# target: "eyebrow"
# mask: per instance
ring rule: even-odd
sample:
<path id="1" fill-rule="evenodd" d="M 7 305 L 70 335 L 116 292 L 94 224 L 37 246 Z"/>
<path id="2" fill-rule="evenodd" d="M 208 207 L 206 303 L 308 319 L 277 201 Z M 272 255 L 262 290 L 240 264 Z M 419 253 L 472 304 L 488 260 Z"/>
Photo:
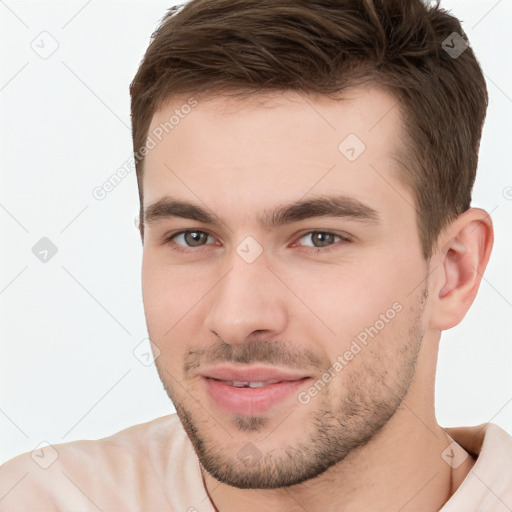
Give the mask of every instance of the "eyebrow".
<path id="1" fill-rule="evenodd" d="M 261 226 L 268 229 L 311 218 L 322 217 L 341 217 L 374 224 L 380 223 L 380 216 L 376 210 L 356 199 L 345 196 L 320 196 L 283 205 L 271 210 L 264 211 L 263 215 L 258 217 L 258 221 Z M 224 224 L 222 220 L 210 211 L 198 205 L 169 197 L 164 197 L 143 210 L 143 220 L 145 224 L 152 224 L 164 219 L 177 218 L 185 218 L 206 224 L 217 225 Z"/>

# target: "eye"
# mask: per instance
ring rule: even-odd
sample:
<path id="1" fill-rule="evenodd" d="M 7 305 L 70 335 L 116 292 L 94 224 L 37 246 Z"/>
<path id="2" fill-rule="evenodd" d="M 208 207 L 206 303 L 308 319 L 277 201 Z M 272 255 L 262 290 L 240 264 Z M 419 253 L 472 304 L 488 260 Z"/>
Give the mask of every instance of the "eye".
<path id="1" fill-rule="evenodd" d="M 184 252 L 194 248 L 199 248 L 211 244 L 216 244 L 215 238 L 207 232 L 199 230 L 186 230 L 170 235 L 165 241 L 166 244 L 171 244 L 175 251 Z M 311 231 L 301 236 L 294 245 L 313 248 L 326 252 L 335 247 L 341 242 L 350 242 L 349 238 L 338 234 L 326 231 Z"/>
<path id="2" fill-rule="evenodd" d="M 349 242 L 348 238 L 342 236 L 331 232 L 321 231 L 312 231 L 307 233 L 297 240 L 302 245 L 312 247 L 319 249 L 324 248 L 328 248 L 337 242 L 344 241 Z"/>
<path id="3" fill-rule="evenodd" d="M 205 245 L 210 242 L 214 241 L 213 237 L 206 232 L 197 230 L 191 230 L 189 231 L 185 231 L 172 235 L 168 240 L 169 242 L 172 241 L 177 245 L 183 247 L 199 247 Z"/>

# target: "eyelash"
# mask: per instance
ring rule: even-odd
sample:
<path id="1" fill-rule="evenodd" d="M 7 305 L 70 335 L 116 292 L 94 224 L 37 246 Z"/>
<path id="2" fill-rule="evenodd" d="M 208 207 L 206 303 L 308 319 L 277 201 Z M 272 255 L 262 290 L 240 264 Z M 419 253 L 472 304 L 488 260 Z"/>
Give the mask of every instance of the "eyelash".
<path id="1" fill-rule="evenodd" d="M 316 253 L 326 253 L 337 248 L 339 243 L 350 243 L 351 239 L 340 234 L 329 231 L 319 230 L 311 230 L 300 235 L 296 240 L 299 240 L 308 235 L 319 233 L 327 235 L 333 235 L 339 238 L 340 240 L 326 247 L 301 246 L 299 247 L 306 248 L 307 252 L 316 251 Z M 164 239 L 164 245 L 170 245 L 174 251 L 181 253 L 188 253 L 196 251 L 205 247 L 210 244 L 207 244 L 195 247 L 188 247 L 179 245 L 172 241 L 173 239 L 180 235 L 190 233 L 200 233 L 211 236 L 207 231 L 201 230 L 188 229 L 173 233 Z"/>

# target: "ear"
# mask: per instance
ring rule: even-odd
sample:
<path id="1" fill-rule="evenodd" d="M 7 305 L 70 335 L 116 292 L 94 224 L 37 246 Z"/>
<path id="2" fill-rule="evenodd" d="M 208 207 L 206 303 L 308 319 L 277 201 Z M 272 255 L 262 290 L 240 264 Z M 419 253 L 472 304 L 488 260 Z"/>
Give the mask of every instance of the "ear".
<path id="1" fill-rule="evenodd" d="M 432 307 L 430 319 L 430 327 L 439 330 L 446 330 L 458 324 L 464 317 L 475 298 L 491 253 L 494 239 L 492 221 L 489 214 L 484 210 L 476 208 L 471 208 L 454 220 L 447 229 L 441 234 L 437 244 L 438 248 L 431 261 L 431 266 L 434 270 L 432 297 Z"/>

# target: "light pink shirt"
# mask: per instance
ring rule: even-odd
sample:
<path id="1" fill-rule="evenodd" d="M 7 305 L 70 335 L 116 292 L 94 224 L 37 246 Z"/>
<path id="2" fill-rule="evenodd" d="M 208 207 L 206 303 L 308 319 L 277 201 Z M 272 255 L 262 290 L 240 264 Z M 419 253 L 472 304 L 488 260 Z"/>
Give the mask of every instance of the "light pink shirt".
<path id="1" fill-rule="evenodd" d="M 77 441 L 50 446 L 15 457 L 0 467 L 0 512 L 44 512 L 48 511 L 73 512 L 127 512 L 136 511 L 215 512 L 203 486 L 198 459 L 177 415 L 173 414 L 131 427 L 106 438 L 93 441 Z M 512 437 L 495 424 L 486 424 L 475 427 L 465 427 L 448 430 L 452 438 L 470 452 L 479 454 L 476 463 L 459 488 L 443 508 L 441 512 L 512 512 Z"/>

